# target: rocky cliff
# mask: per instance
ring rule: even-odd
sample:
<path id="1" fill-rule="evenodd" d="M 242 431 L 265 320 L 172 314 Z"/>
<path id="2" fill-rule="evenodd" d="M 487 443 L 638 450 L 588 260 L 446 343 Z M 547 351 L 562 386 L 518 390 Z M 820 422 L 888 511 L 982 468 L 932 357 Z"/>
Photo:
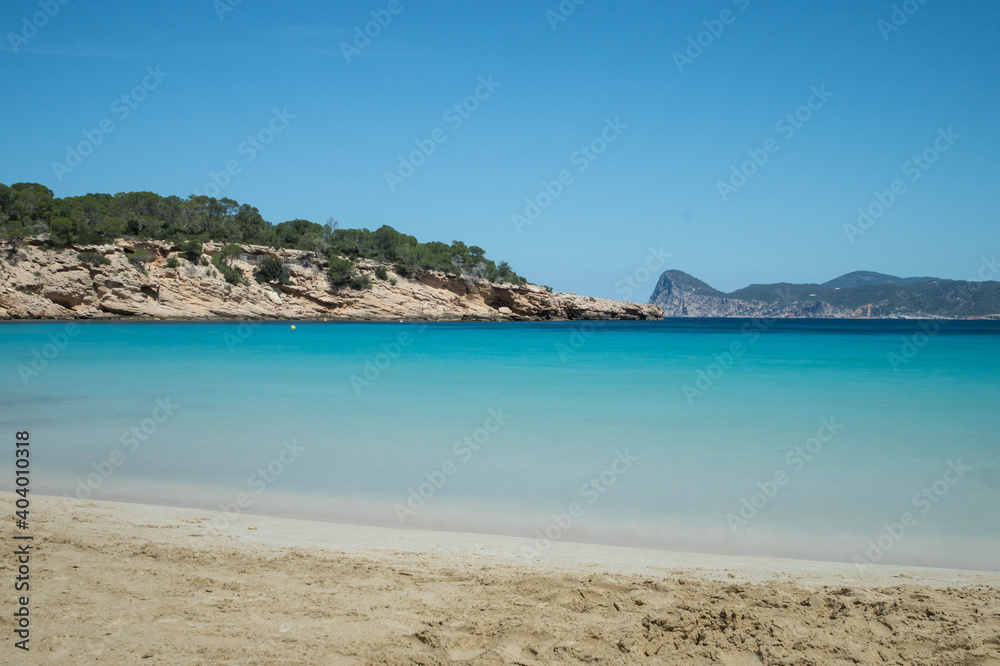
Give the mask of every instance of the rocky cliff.
<path id="1" fill-rule="evenodd" d="M 662 307 L 665 317 L 748 317 L 774 318 L 783 317 L 820 317 L 833 318 L 862 316 L 855 312 L 836 308 L 827 303 L 813 300 L 786 302 L 769 302 L 761 300 L 735 298 L 713 289 L 706 284 L 681 271 L 667 271 L 660 277 L 649 302 Z"/>
<path id="2" fill-rule="evenodd" d="M 681 271 L 669 270 L 662 274 L 650 298 L 650 303 L 661 306 L 665 317 L 740 317 L 787 318 L 1000 318 L 1000 282 L 973 282 L 924 278 L 896 278 L 879 274 L 860 272 L 846 275 L 823 285 L 783 283 L 751 286 L 726 294 Z M 851 287 L 828 286 L 837 284 L 857 284 Z M 881 276 L 877 281 L 868 276 Z"/>
<path id="3" fill-rule="evenodd" d="M 659 319 L 663 312 L 656 306 L 550 292 L 536 285 L 499 284 L 435 271 L 415 271 L 406 277 L 396 274 L 392 267 L 365 260 L 355 261 L 355 270 L 371 278 L 371 289 L 332 288 L 325 273 L 323 257 L 309 252 L 248 245 L 228 262 L 243 271 L 243 281 L 231 286 L 207 259 L 221 250 L 221 244 L 204 244 L 205 262 L 179 258 L 179 247 L 166 242 L 119 241 L 112 245 L 78 247 L 57 251 L 45 248 L 41 241 L 30 240 L 19 246 L 0 244 L 0 318 L 59 318 L 302 319 L 317 318 L 371 320 L 419 319 L 444 320 Z M 251 275 L 255 267 L 267 258 L 281 258 L 290 273 L 289 285 L 259 284 Z M 152 258 L 147 264 L 134 265 L 125 254 L 144 251 Z M 79 252 L 95 252 L 111 263 L 82 260 Z M 388 271 L 387 280 L 376 279 L 373 272 L 382 265 Z"/>

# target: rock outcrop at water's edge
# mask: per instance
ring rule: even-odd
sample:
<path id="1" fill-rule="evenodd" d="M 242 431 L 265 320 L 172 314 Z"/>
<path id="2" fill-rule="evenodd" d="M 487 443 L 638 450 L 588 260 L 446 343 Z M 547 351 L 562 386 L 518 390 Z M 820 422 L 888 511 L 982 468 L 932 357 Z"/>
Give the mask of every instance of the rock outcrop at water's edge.
<path id="1" fill-rule="evenodd" d="M 436 271 L 416 270 L 404 277 L 395 273 L 392 266 L 368 260 L 355 261 L 355 271 L 372 279 L 372 289 L 332 288 L 326 275 L 324 257 L 313 252 L 248 245 L 241 246 L 246 251 L 231 258 L 228 262 L 243 271 L 243 281 L 235 286 L 228 283 L 214 266 L 179 258 L 177 268 L 167 266 L 170 257 L 179 257 L 179 247 L 166 242 L 118 240 L 115 244 L 51 250 L 40 241 L 30 240 L 19 246 L 0 244 L 0 319 L 72 318 L 221 319 L 304 319 L 387 320 L 410 319 L 433 320 L 641 320 L 662 318 L 662 310 L 657 306 L 551 292 L 537 285 L 500 284 Z M 290 274 L 290 285 L 257 284 L 251 272 L 264 259 L 281 258 Z M 129 261 L 126 252 L 146 251 L 153 257 L 143 271 Z M 97 252 L 111 262 L 107 265 L 93 265 L 78 258 L 80 251 Z M 375 278 L 374 271 L 383 266 L 396 284 Z M 221 250 L 222 244 L 205 243 L 204 254 L 210 256 Z"/>

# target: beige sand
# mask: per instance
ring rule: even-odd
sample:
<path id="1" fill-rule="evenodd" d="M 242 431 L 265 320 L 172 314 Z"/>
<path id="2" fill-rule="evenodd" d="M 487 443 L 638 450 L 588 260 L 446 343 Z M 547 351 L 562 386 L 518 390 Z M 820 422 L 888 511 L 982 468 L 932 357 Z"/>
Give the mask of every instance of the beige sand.
<path id="1" fill-rule="evenodd" d="M 244 663 L 355 664 L 548 664 L 552 663 L 783 664 L 1000 664 L 1000 574 L 877 566 L 860 575 L 853 566 L 801 561 L 716 557 L 560 543 L 545 558 L 530 564 L 519 555 L 522 539 L 396 530 L 242 516 L 221 535 L 210 526 L 211 512 L 100 502 L 81 502 L 33 496 L 31 530 L 38 548 L 32 560 L 32 650 L 27 656 L 12 647 L 12 557 L 3 556 L 2 663 L 73 664 L 89 663 L 196 664 Z M 0 492 L 0 507 L 11 516 L 13 495 Z"/>

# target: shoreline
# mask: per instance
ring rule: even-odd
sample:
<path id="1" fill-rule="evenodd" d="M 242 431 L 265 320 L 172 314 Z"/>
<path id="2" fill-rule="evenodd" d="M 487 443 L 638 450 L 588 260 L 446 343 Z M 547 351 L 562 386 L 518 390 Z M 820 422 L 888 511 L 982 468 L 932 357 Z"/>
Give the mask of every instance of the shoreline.
<path id="1" fill-rule="evenodd" d="M 275 323 L 290 322 L 349 323 L 560 323 L 587 322 L 640 322 L 644 323 L 657 322 L 677 323 L 690 322 L 731 322 L 748 321 L 805 322 L 1000 322 L 1000 315 L 972 317 L 794 317 L 737 316 L 725 317 L 679 316 L 645 319 L 602 317 L 547 317 L 465 315 L 461 317 L 422 317 L 400 316 L 372 317 L 368 318 L 355 316 L 319 315 L 295 317 L 283 316 L 271 316 L 253 317 L 216 315 L 205 317 L 197 317 L 107 314 L 98 316 L 36 316 L 32 317 L 0 316 L 0 323 L 101 322 L 172 323 L 267 322 Z"/>
<path id="2" fill-rule="evenodd" d="M 877 663 L 924 664 L 1000 662 L 1000 573 L 876 566 L 863 579 L 844 577 L 844 565 L 806 561 L 690 554 L 557 542 L 550 553 L 530 565 L 516 552 L 522 538 L 377 528 L 241 515 L 222 531 L 211 526 L 210 511 L 31 495 L 31 652 L 13 658 L 19 663 L 132 663 L 155 664 L 261 663 L 361 665 L 473 663 L 481 664 L 634 663 L 725 664 Z M 13 512 L 13 493 L 2 492 L 0 506 Z M 13 577 L 12 557 L 0 561 L 4 577 Z M 13 620 L 4 613 L 0 628 L 10 632 Z"/>
<path id="3" fill-rule="evenodd" d="M 562 567 L 591 566 L 618 573 L 645 575 L 667 572 L 689 572 L 714 579 L 759 582 L 775 579 L 813 585 L 852 583 L 868 585 L 888 585 L 906 583 L 926 585 L 991 585 L 1000 587 L 1000 572 L 956 568 L 871 564 L 861 574 L 852 563 L 793 558 L 687 552 L 558 540 L 550 541 L 552 552 L 532 558 L 525 557 L 522 547 L 532 548 L 533 539 L 506 535 L 413 528 L 398 528 L 287 518 L 246 513 L 227 519 L 228 528 L 208 527 L 209 531 L 237 542 L 277 548 L 316 548 L 341 552 L 362 552 L 369 551 L 414 553 L 431 552 L 458 556 L 478 554 L 505 559 L 518 566 Z M 92 505 L 117 511 L 133 520 L 154 521 L 167 525 L 180 521 L 211 520 L 219 511 L 117 501 L 91 500 L 36 494 L 53 502 L 66 502 L 79 507 Z M 13 499 L 12 493 L 0 492 L 0 500 Z"/>

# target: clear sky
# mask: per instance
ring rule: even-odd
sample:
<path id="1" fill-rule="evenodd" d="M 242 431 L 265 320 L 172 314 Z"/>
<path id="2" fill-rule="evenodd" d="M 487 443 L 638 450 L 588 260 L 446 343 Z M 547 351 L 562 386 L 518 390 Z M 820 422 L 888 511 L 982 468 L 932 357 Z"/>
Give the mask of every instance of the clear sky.
<path id="1" fill-rule="evenodd" d="M 558 290 L 646 301 L 655 283 L 642 267 L 682 269 L 726 291 L 751 283 L 824 281 L 854 269 L 966 279 L 976 276 L 983 258 L 1000 254 L 1000 126 L 1000 4 L 992 0 L 895 2 L 871 0 L 825 2 L 730 0 L 687 2 L 564 0 L 495 2 L 414 0 L 347 2 L 236 0 L 106 1 L 6 0 L 0 10 L 2 80 L 0 182 L 40 181 L 60 196 L 138 190 L 186 196 L 198 190 L 213 195 L 212 174 L 225 184 L 217 194 L 257 206 L 268 221 L 337 219 L 344 227 L 393 226 L 422 240 L 459 240 L 482 246 L 495 260 L 506 259 L 522 275 Z M 66 150 L 83 142 L 93 151 L 76 162 Z M 876 212 L 882 215 L 857 227 L 859 206 Z M 375 19 L 370 44 L 354 38 Z M 409 161 L 419 142 L 435 150 Z M 627 294 L 620 281 L 628 274 L 639 284 Z M 665 261 L 649 253 L 651 247 L 672 255 Z M 525 199 L 548 206 L 535 212 Z"/>

